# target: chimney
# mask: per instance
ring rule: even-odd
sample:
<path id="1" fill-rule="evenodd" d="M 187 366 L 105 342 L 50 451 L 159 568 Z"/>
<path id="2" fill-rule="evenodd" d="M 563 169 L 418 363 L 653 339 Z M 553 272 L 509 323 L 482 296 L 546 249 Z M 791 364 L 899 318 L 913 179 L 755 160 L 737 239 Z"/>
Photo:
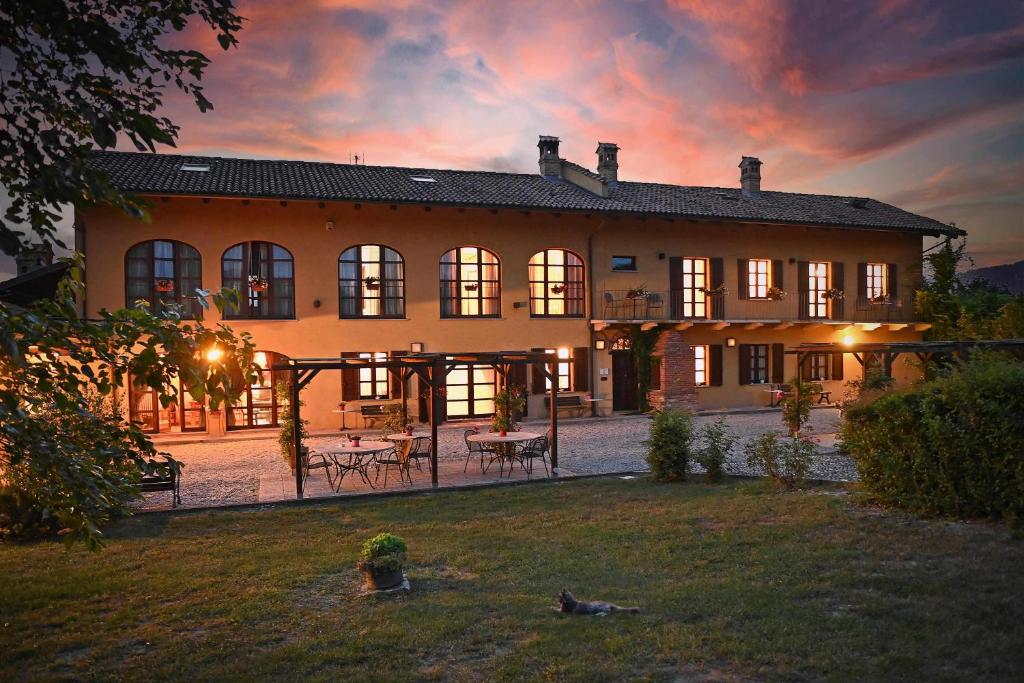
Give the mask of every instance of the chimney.
<path id="1" fill-rule="evenodd" d="M 540 174 L 545 177 L 561 177 L 561 160 L 559 156 L 559 138 L 554 136 L 540 135 L 538 144 L 539 152 L 539 164 Z"/>
<path id="2" fill-rule="evenodd" d="M 598 142 L 597 152 L 597 173 L 610 183 L 617 183 L 618 164 L 617 157 L 617 153 L 620 148 L 614 143 L 602 142 Z"/>
<path id="3" fill-rule="evenodd" d="M 42 243 L 28 247 L 24 247 L 15 257 L 16 266 L 18 275 L 22 275 L 47 266 L 52 265 L 54 255 L 51 246 L 47 243 Z"/>
<path id="4" fill-rule="evenodd" d="M 761 160 L 755 157 L 751 157 L 743 156 L 739 165 L 741 172 L 740 178 L 742 193 L 745 196 L 756 196 L 760 191 L 760 168 L 762 164 Z"/>

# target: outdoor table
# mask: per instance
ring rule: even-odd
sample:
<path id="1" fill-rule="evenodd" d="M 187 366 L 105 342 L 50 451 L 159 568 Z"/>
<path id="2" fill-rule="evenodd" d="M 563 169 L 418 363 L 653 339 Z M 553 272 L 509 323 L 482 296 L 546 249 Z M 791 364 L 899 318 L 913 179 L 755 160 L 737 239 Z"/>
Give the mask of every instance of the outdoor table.
<path id="1" fill-rule="evenodd" d="M 506 436 L 501 436 L 499 432 L 491 432 L 475 434 L 466 437 L 467 441 L 494 445 L 509 444 L 513 445 L 519 443 L 530 441 L 539 438 L 544 435 L 539 433 L 518 431 L 520 432 L 508 432 Z M 511 477 L 512 466 L 514 463 L 511 449 L 506 452 L 506 449 L 495 449 L 492 461 L 496 457 L 499 461 L 500 466 L 503 460 L 509 460 L 509 474 Z"/>
<path id="2" fill-rule="evenodd" d="M 372 463 L 378 453 L 393 448 L 395 444 L 384 441 L 377 441 L 361 440 L 359 446 L 354 446 L 351 441 L 329 444 L 320 450 L 331 458 L 339 472 L 338 486 L 335 491 L 340 491 L 343 475 L 341 474 L 343 469 L 353 469 L 358 472 L 366 484 L 374 488 L 365 471 Z M 337 455 L 350 455 L 350 460 L 348 466 L 343 466 L 337 459 Z M 368 455 L 369 459 L 363 460 Z"/>
<path id="3" fill-rule="evenodd" d="M 429 438 L 431 434 L 423 432 L 414 432 L 411 436 L 403 432 L 387 435 L 385 438 L 392 441 L 411 441 L 420 438 Z"/>
<path id="4" fill-rule="evenodd" d="M 770 402 L 770 407 L 776 407 L 781 404 L 783 396 L 785 395 L 785 392 L 780 389 L 769 389 L 765 391 L 770 394 L 769 398 Z"/>
<path id="5" fill-rule="evenodd" d="M 337 414 L 341 414 L 341 431 L 344 431 L 348 429 L 346 425 L 346 418 L 347 414 L 352 413 L 356 413 L 360 412 L 358 407 L 352 408 L 347 407 L 344 409 L 335 409 L 330 412 Z"/>

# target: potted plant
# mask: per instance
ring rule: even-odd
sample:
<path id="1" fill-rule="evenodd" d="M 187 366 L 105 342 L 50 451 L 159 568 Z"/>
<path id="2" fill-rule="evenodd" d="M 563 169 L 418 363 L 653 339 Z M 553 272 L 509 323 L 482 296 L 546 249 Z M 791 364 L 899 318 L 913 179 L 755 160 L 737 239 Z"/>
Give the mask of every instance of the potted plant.
<path id="1" fill-rule="evenodd" d="M 829 288 L 824 294 L 824 298 L 836 301 L 842 300 L 845 298 L 845 294 L 842 289 L 834 288 Z"/>
<path id="2" fill-rule="evenodd" d="M 517 414 L 521 415 L 525 404 L 525 399 L 522 393 L 517 389 L 507 387 L 496 393 L 494 398 L 495 412 L 492 419 L 492 430 L 498 433 L 502 436 L 506 436 L 509 431 L 515 431 L 518 426 L 516 419 Z"/>
<path id="3" fill-rule="evenodd" d="M 380 286 L 380 278 L 375 276 L 368 276 L 364 278 L 364 283 L 367 290 L 374 291 L 379 290 Z"/>
<path id="4" fill-rule="evenodd" d="M 268 290 L 269 286 L 269 281 L 265 277 L 258 275 L 250 275 L 248 278 L 248 284 L 250 289 L 255 292 L 264 292 Z"/>
<path id="5" fill-rule="evenodd" d="M 709 288 L 707 287 L 701 288 L 702 292 L 709 296 L 714 296 L 719 295 L 724 296 L 728 295 L 728 290 L 725 284 L 723 283 L 717 286 Z"/>
<path id="6" fill-rule="evenodd" d="M 890 295 L 886 294 L 882 294 L 871 298 L 871 303 L 881 305 L 888 305 L 892 303 Z"/>
<path id="7" fill-rule="evenodd" d="M 649 295 L 649 291 L 645 285 L 641 285 L 639 286 L 628 290 L 626 297 L 630 299 L 634 299 L 645 298 Z"/>
<path id="8" fill-rule="evenodd" d="M 464 284 L 464 286 L 465 291 L 469 291 L 473 292 L 477 291 L 479 286 L 478 283 L 468 283 Z"/>
<path id="9" fill-rule="evenodd" d="M 565 284 L 558 283 L 560 284 L 555 284 L 551 285 L 550 290 L 553 294 L 562 294 L 566 288 Z"/>
<path id="10" fill-rule="evenodd" d="M 780 301 L 786 298 L 788 292 L 778 287 L 768 287 L 766 294 L 768 299 L 775 301 Z"/>
<path id="11" fill-rule="evenodd" d="M 163 293 L 170 293 L 174 291 L 174 284 L 173 280 L 167 279 L 158 279 L 155 283 L 155 288 L 156 292 Z"/>
<path id="12" fill-rule="evenodd" d="M 406 557 L 407 545 L 401 537 L 385 532 L 368 539 L 363 545 L 357 567 L 363 574 L 366 580 L 366 587 L 370 590 L 381 590 L 395 587 L 401 584 L 404 578 L 403 568 Z"/>

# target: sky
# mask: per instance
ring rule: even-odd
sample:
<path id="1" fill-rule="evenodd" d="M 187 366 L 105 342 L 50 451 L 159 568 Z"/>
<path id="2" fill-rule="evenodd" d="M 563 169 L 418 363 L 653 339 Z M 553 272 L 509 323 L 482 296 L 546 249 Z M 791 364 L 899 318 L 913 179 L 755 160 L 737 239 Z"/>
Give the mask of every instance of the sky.
<path id="1" fill-rule="evenodd" d="M 211 32 L 192 25 L 173 42 L 202 50 L 214 60 L 203 82 L 215 110 L 202 115 L 183 96 L 168 97 L 167 112 L 181 127 L 178 149 L 187 153 L 342 162 L 359 153 L 369 164 L 537 172 L 537 135 L 559 135 L 562 156 L 593 169 L 597 140 L 619 144 L 620 179 L 695 185 L 738 186 L 741 155 L 762 158 L 762 189 L 873 197 L 969 230 L 969 250 L 979 267 L 1024 259 L 1024 5 L 1017 1 L 837 0 L 622 1 L 562 0 L 471 3 L 454 0 L 243 0 L 238 7 L 247 20 L 238 49 L 221 51 Z"/>

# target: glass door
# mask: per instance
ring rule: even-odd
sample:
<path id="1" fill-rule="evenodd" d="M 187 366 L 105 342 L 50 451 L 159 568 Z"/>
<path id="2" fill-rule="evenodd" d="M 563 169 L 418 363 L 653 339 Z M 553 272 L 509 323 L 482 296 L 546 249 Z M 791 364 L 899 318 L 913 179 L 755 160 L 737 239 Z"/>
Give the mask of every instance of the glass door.
<path id="1" fill-rule="evenodd" d="M 278 426 L 278 416 L 281 409 L 277 399 L 278 376 L 270 368 L 284 356 L 271 352 L 259 351 L 254 354 L 254 363 L 264 370 L 257 375 L 256 380 L 242 391 L 238 401 L 227 411 L 227 428 L 231 430 Z"/>
<path id="2" fill-rule="evenodd" d="M 446 392 L 446 406 L 448 418 L 473 418 L 491 416 L 494 412 L 494 399 L 496 391 L 496 370 L 490 366 L 460 365 L 453 368 L 447 377 Z"/>

